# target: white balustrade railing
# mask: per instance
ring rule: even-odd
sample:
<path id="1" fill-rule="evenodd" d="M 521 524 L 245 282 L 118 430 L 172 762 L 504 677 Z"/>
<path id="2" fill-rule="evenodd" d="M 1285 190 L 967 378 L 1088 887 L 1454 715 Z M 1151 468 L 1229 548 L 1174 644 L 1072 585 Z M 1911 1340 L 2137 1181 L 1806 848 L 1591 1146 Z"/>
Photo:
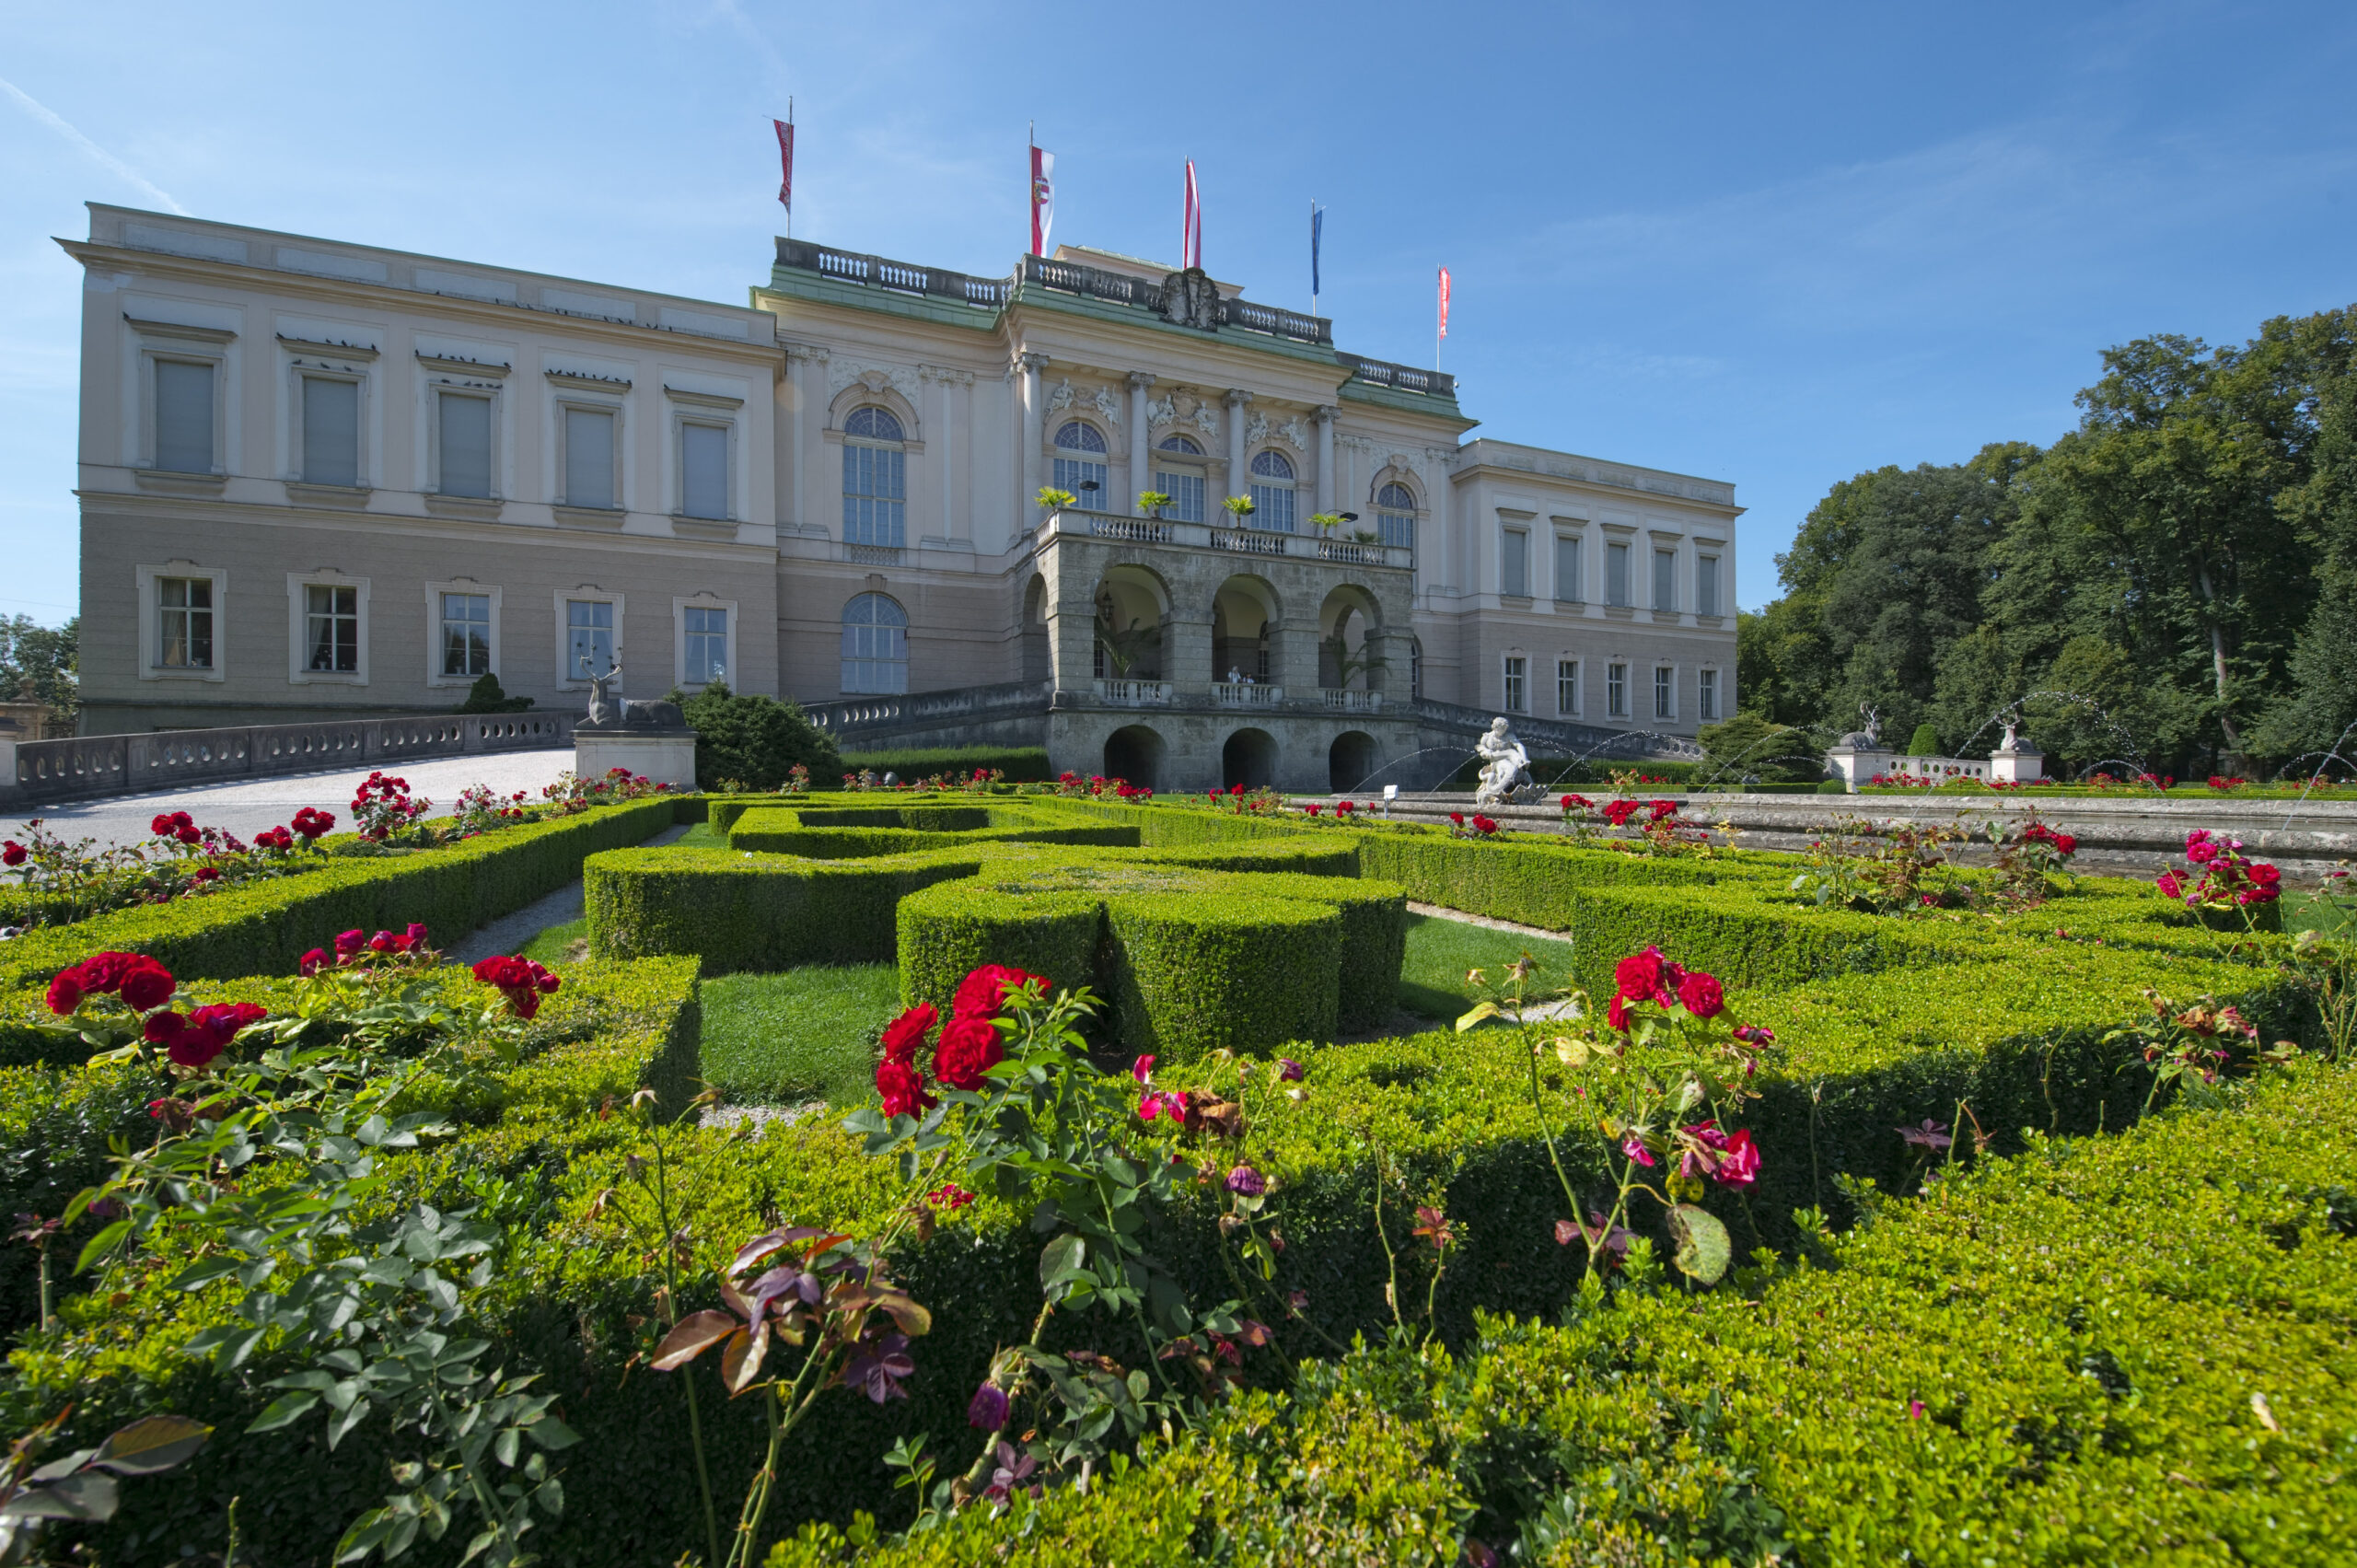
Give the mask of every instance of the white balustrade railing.
<path id="1" fill-rule="evenodd" d="M 1321 689 L 1325 707 L 1330 710 L 1359 713 L 1379 712 L 1382 705 L 1382 692 L 1337 689 Z"/>
<path id="2" fill-rule="evenodd" d="M 1221 707 L 1262 709 L 1281 706 L 1283 702 L 1283 687 L 1248 682 L 1216 682 L 1210 689 L 1214 704 Z"/>
<path id="3" fill-rule="evenodd" d="M 1172 699 L 1172 685 L 1167 681 L 1117 679 L 1097 679 L 1094 683 L 1097 699 L 1109 704 L 1126 706 L 1168 705 Z"/>
<path id="4" fill-rule="evenodd" d="M 1413 551 L 1408 547 L 1286 533 L 1232 525 L 1192 522 L 1166 517 L 1138 517 L 1074 507 L 1052 511 L 1039 525 L 1033 539 L 1041 547 L 1059 535 L 1166 547 L 1323 562 L 1330 564 L 1406 570 L 1413 567 Z"/>

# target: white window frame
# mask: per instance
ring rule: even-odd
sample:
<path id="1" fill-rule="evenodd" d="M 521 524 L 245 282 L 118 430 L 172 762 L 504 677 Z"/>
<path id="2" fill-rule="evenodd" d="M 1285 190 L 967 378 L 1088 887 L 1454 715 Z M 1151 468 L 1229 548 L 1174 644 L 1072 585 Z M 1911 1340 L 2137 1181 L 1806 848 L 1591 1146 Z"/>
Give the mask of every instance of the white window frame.
<path id="1" fill-rule="evenodd" d="M 426 683 L 429 687 L 469 689 L 479 677 L 442 674 L 443 594 L 451 593 L 489 597 L 489 627 L 490 673 L 498 676 L 502 669 L 502 645 L 503 588 L 461 577 L 449 581 L 429 583 L 425 586 L 427 634 L 425 654 Z"/>
<path id="2" fill-rule="evenodd" d="M 138 435 L 135 465 L 141 471 L 184 480 L 226 479 L 228 473 L 230 418 L 229 355 L 236 334 L 233 331 L 126 318 L 138 345 Z M 158 469 L 158 424 L 155 366 L 158 359 L 209 366 L 214 374 L 212 465 L 203 471 Z"/>
<path id="3" fill-rule="evenodd" d="M 1608 538 L 1605 541 L 1604 561 L 1605 574 L 1604 602 L 1608 608 L 1633 609 L 1633 583 L 1630 581 L 1633 565 L 1633 540 Z M 1620 552 L 1622 567 L 1620 598 L 1613 598 L 1612 567 L 1616 550 Z"/>
<path id="4" fill-rule="evenodd" d="M 441 377 L 429 379 L 424 387 L 426 401 L 427 494 L 461 504 L 493 505 L 509 498 L 504 483 L 507 446 L 505 437 L 506 390 L 499 384 L 461 377 Z M 440 399 L 446 395 L 479 397 L 489 401 L 489 497 L 447 495 L 442 487 Z"/>
<path id="5" fill-rule="evenodd" d="M 1724 619 L 1724 575 L 1723 568 L 1723 556 L 1715 552 L 1702 552 L 1696 554 L 1695 579 L 1695 614 L 1714 619 Z M 1706 561 L 1710 566 L 1711 603 L 1706 609 L 1702 601 L 1703 564 Z"/>
<path id="6" fill-rule="evenodd" d="M 1582 711 L 1581 661 L 1578 657 L 1559 656 L 1556 661 L 1557 712 L 1559 715 L 1577 716 Z M 1567 683 L 1571 701 L 1567 706 L 1563 701 Z"/>
<path id="7" fill-rule="evenodd" d="M 674 683 L 686 691 L 701 691 L 709 682 L 690 679 L 686 656 L 688 633 L 686 617 L 690 610 L 717 610 L 726 611 L 725 660 L 726 672 L 723 679 L 732 691 L 738 691 L 742 674 L 737 659 L 739 619 L 737 601 L 718 598 L 707 593 L 673 598 L 674 638 Z"/>
<path id="8" fill-rule="evenodd" d="M 1649 607 L 1655 613 L 1674 614 L 1678 613 L 1678 551 L 1677 547 L 1656 543 L 1652 547 L 1649 563 L 1651 597 L 1654 602 Z M 1667 562 L 1666 594 L 1664 593 L 1664 562 Z"/>
<path id="9" fill-rule="evenodd" d="M 666 459 L 670 469 L 666 488 L 669 514 L 676 518 L 692 523 L 726 523 L 743 521 L 745 486 L 739 482 L 738 470 L 741 450 L 741 412 L 745 399 L 666 387 L 670 413 Z M 724 480 L 726 498 L 722 516 L 715 517 L 692 517 L 686 512 L 686 430 L 690 425 L 724 430 L 726 442 Z"/>
<path id="10" fill-rule="evenodd" d="M 1714 666 L 1706 665 L 1698 668 L 1697 724 L 1721 723 L 1723 705 L 1718 689 L 1718 668 Z"/>
<path id="11" fill-rule="evenodd" d="M 1656 663 L 1652 666 L 1653 717 L 1655 722 L 1678 722 L 1679 718 L 1678 684 L 1679 667 L 1673 663 Z M 1665 673 L 1668 676 L 1666 711 L 1664 711 L 1662 677 Z"/>
<path id="12" fill-rule="evenodd" d="M 183 560 L 158 564 L 139 564 L 134 569 L 135 591 L 138 597 L 139 678 L 144 680 L 203 680 L 217 682 L 226 680 L 227 659 L 226 647 L 226 607 L 229 574 L 226 568 L 203 567 Z M 160 616 L 158 580 L 166 578 L 210 579 L 212 585 L 213 656 L 211 667 L 203 668 L 164 667 L 157 662 L 160 654 Z"/>
<path id="13" fill-rule="evenodd" d="M 1151 451 L 1148 467 L 1155 491 L 1173 495 L 1171 505 L 1165 514 L 1170 520 L 1206 523 L 1210 518 L 1212 491 L 1208 478 L 1208 456 L 1200 450 L 1201 443 L 1181 432 L 1170 431 L 1162 439 L 1192 441 L 1198 450 L 1167 450 L 1157 442 Z M 1194 487 L 1193 516 L 1190 517 L 1183 504 L 1189 481 Z M 1164 491 L 1165 481 L 1172 482 L 1172 488 Z"/>
<path id="14" fill-rule="evenodd" d="M 1382 482 L 1374 487 L 1370 508 L 1376 515 L 1376 531 L 1379 540 L 1387 547 L 1405 547 L 1413 552 L 1419 530 L 1418 524 L 1423 510 L 1412 487 L 1403 479 L 1395 477 Z M 1382 504 L 1382 492 L 1395 486 L 1409 495 L 1411 505 L 1405 508 Z M 1396 541 L 1385 536 L 1387 521 L 1405 519 L 1406 541 Z"/>
<path id="15" fill-rule="evenodd" d="M 1607 679 L 1608 718 L 1627 722 L 1631 717 L 1628 689 L 1631 665 L 1627 659 L 1608 660 Z"/>
<path id="16" fill-rule="evenodd" d="M 587 679 L 566 668 L 570 645 L 567 606 L 569 601 L 608 602 L 613 606 L 613 659 L 617 665 L 626 665 L 624 644 L 624 593 L 605 591 L 590 585 L 583 585 L 571 589 L 556 589 L 553 596 L 555 641 L 552 659 L 560 691 L 588 691 L 591 683 Z"/>
<path id="17" fill-rule="evenodd" d="M 1526 526 L 1509 525 L 1502 527 L 1501 535 L 1499 592 L 1502 598 L 1531 598 L 1530 529 Z M 1521 581 L 1518 587 L 1508 586 L 1506 567 L 1509 558 L 1518 546 L 1520 555 Z"/>
<path id="18" fill-rule="evenodd" d="M 1554 533 L 1555 553 L 1551 565 L 1553 572 L 1552 596 L 1555 602 L 1566 604 L 1585 604 L 1584 588 L 1585 536 L 1582 532 L 1559 530 Z M 1570 547 L 1573 570 L 1570 592 L 1566 593 L 1562 568 L 1566 546 Z"/>
<path id="19" fill-rule="evenodd" d="M 353 576 L 332 570 L 286 574 L 289 610 L 288 682 L 294 685 L 322 684 L 366 686 L 369 682 L 371 629 L 369 578 Z M 307 589 L 315 585 L 355 589 L 357 625 L 356 669 L 351 671 L 317 671 L 308 668 L 308 638 Z"/>
<path id="20" fill-rule="evenodd" d="M 1290 454 L 1274 446 L 1264 446 L 1247 454 L 1244 494 L 1255 503 L 1255 511 L 1241 520 L 1245 527 L 1265 530 L 1297 533 L 1306 519 L 1300 509 L 1302 464 Z M 1258 474 L 1253 466 L 1262 455 L 1272 455 L 1284 461 L 1292 477 L 1283 481 Z M 1280 492 L 1286 497 L 1284 508 L 1287 514 L 1283 529 L 1262 517 L 1262 512 L 1273 510 Z"/>
<path id="21" fill-rule="evenodd" d="M 369 490 L 371 486 L 370 451 L 368 438 L 369 389 L 366 374 L 305 364 L 298 359 L 290 369 L 290 445 L 288 476 L 290 482 L 335 489 Z M 348 487 L 311 477 L 305 470 L 307 437 L 305 405 L 306 382 L 315 379 L 355 386 L 355 440 L 354 484 Z"/>
<path id="22" fill-rule="evenodd" d="M 630 510 L 625 482 L 627 441 L 626 401 L 621 398 L 586 394 L 569 389 L 556 392 L 552 401 L 552 448 L 555 457 L 552 475 L 553 505 L 571 510 L 610 513 L 618 517 Z M 610 451 L 610 505 L 600 506 L 575 500 L 569 494 L 569 413 L 573 412 L 609 415 L 613 420 Z"/>
<path id="23" fill-rule="evenodd" d="M 1527 655 L 1510 653 L 1502 655 L 1502 705 L 1506 713 L 1528 715 L 1528 659 Z"/>

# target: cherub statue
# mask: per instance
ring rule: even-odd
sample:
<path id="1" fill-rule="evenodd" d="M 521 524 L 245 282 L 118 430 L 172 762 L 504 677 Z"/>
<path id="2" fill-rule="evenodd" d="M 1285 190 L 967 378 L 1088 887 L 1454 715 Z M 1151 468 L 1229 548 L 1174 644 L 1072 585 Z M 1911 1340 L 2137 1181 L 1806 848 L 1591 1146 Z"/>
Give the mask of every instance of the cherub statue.
<path id="1" fill-rule="evenodd" d="M 1499 715 L 1477 743 L 1475 751 L 1484 761 L 1475 796 L 1476 806 L 1513 802 L 1524 788 L 1536 792 L 1535 781 L 1530 778 L 1528 752 L 1513 734 L 1506 718 Z"/>

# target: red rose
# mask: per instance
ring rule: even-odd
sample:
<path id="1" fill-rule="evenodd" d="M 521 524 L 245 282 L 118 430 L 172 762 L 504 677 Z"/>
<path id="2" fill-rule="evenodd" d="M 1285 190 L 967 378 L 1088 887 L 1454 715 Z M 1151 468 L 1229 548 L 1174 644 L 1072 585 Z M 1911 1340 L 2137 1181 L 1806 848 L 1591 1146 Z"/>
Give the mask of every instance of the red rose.
<path id="1" fill-rule="evenodd" d="M 1605 807 L 1604 814 L 1608 823 L 1615 828 L 1622 827 L 1638 808 L 1637 804 L 1632 798 L 1616 798 Z"/>
<path id="2" fill-rule="evenodd" d="M 78 966 L 83 988 L 90 992 L 115 992 L 118 988 L 139 955 L 111 951 L 104 951 L 85 960 Z"/>
<path id="3" fill-rule="evenodd" d="M 151 958 L 140 958 L 128 967 L 121 982 L 120 991 L 124 1002 L 138 1011 L 145 1012 L 166 1004 L 173 993 L 176 982 L 171 973 Z"/>
<path id="4" fill-rule="evenodd" d="M 298 965 L 298 974 L 304 977 L 309 977 L 315 974 L 319 969 L 330 962 L 328 954 L 321 948 L 313 948 L 304 955 Z"/>
<path id="5" fill-rule="evenodd" d="M 161 837 L 170 837 L 175 830 L 169 814 L 158 814 L 151 819 L 151 834 Z"/>
<path id="6" fill-rule="evenodd" d="M 911 1063 L 888 1059 L 877 1065 L 876 1083 L 883 1102 L 884 1114 L 893 1117 L 915 1114 L 938 1103 L 925 1089 L 922 1074 Z"/>
<path id="7" fill-rule="evenodd" d="M 29 853 L 24 846 L 12 840 L 0 843 L 0 864 L 11 868 L 24 864 Z"/>
<path id="8" fill-rule="evenodd" d="M 1688 1011 L 1697 1018 L 1708 1019 L 1715 1016 L 1724 1009 L 1721 983 L 1711 974 L 1696 971 L 1685 975 L 1678 990 L 1678 999 Z"/>
<path id="9" fill-rule="evenodd" d="M 1616 981 L 1620 995 L 1635 1000 L 1650 1000 L 1663 990 L 1663 956 L 1657 947 L 1649 947 L 1641 952 L 1624 957 L 1616 967 Z"/>
<path id="10" fill-rule="evenodd" d="M 983 1087 L 985 1072 L 1005 1057 L 997 1029 L 987 1018 L 961 1016 L 943 1029 L 935 1053 L 935 1073 L 939 1081 L 962 1090 L 974 1091 Z"/>
<path id="11" fill-rule="evenodd" d="M 2075 854 L 2076 841 L 2074 835 L 2065 833 L 2055 835 L 2051 840 L 2051 843 L 2058 854 L 2066 858 Z"/>
<path id="12" fill-rule="evenodd" d="M 990 1018 L 1002 1011 L 1005 995 L 1038 979 L 1043 988 L 1048 982 L 1017 968 L 997 965 L 983 965 L 971 971 L 959 985 L 954 998 L 953 1014 L 959 1017 Z"/>
<path id="13" fill-rule="evenodd" d="M 1611 999 L 1608 1008 L 1608 1022 L 1610 1028 L 1625 1032 L 1631 1028 L 1627 1006 L 1627 997 L 1617 994 Z"/>
<path id="14" fill-rule="evenodd" d="M 53 977 L 47 990 L 47 1005 L 52 1012 L 60 1016 L 71 1015 L 78 1007 L 86 993 L 82 973 L 77 967 L 69 967 Z"/>
<path id="15" fill-rule="evenodd" d="M 911 1062 L 935 1024 L 938 1016 L 935 1008 L 930 1004 L 921 1004 L 902 1013 L 885 1028 L 882 1040 L 885 1059 L 888 1061 Z"/>
<path id="16" fill-rule="evenodd" d="M 189 1019 L 177 1013 L 167 1011 L 154 1014 L 145 1019 L 142 1028 L 143 1037 L 151 1043 L 169 1045 L 177 1041 L 186 1029 Z"/>

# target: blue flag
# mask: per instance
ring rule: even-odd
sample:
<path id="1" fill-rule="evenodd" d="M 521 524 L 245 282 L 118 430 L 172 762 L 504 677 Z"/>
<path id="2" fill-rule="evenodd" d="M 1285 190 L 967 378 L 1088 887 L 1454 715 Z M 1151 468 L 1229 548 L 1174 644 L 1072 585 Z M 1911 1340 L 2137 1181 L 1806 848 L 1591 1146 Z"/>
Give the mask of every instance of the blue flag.
<path id="1" fill-rule="evenodd" d="M 1323 209 L 1313 199 L 1311 216 L 1312 307 L 1312 314 L 1316 313 L 1321 287 L 1319 258 L 1322 232 Z"/>

